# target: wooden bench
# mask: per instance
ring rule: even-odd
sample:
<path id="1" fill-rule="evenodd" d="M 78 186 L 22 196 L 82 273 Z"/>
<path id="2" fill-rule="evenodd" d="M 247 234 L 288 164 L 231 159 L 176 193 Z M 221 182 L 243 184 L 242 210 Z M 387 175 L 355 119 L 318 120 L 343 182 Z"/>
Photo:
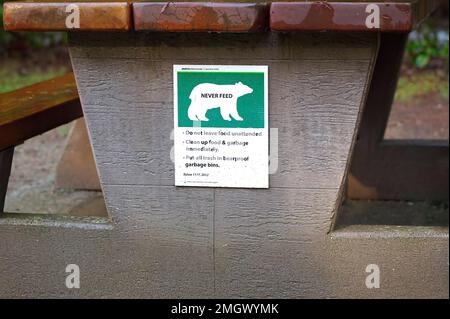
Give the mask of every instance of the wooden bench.
<path id="1" fill-rule="evenodd" d="M 10 172 L 14 149 L 15 146 L 34 136 L 38 135 L 83 116 L 73 72 L 65 75 L 11 92 L 0 95 L 0 212 L 2 212 L 4 207 L 4 201 Z"/>

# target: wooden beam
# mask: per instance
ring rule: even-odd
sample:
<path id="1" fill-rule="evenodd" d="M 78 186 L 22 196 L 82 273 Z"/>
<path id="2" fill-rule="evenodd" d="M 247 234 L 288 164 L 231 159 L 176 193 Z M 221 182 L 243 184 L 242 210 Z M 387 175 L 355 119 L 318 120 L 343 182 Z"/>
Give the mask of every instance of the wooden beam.
<path id="1" fill-rule="evenodd" d="M 4 209 L 5 199 L 10 175 L 11 167 L 14 151 L 14 147 L 11 147 L 0 152 L 0 213 L 3 213 Z"/>
<path id="2" fill-rule="evenodd" d="M 78 96 L 75 80 L 72 73 L 60 77 L 11 92 L 0 95 L 0 150 L 19 144 L 28 139 L 76 119 L 83 116 L 82 110 Z"/>
<path id="3" fill-rule="evenodd" d="M 384 134 L 396 90 L 396 86 L 403 57 L 407 34 L 382 34 L 380 50 L 370 90 L 363 113 L 357 141 L 355 146 L 348 183 L 347 195 L 350 199 L 415 200 L 448 200 L 449 196 L 448 180 L 449 176 L 448 169 L 449 151 L 448 142 L 418 141 L 384 141 Z"/>
<path id="4" fill-rule="evenodd" d="M 55 2 L 46 0 L 24 2 L 8 2 L 4 4 L 4 29 L 9 31 L 126 31 L 133 28 L 133 17 L 136 30 L 164 31 L 173 32 L 185 31 L 228 32 L 248 32 L 268 29 L 269 19 L 269 6 L 271 6 L 270 15 L 270 28 L 277 31 L 346 31 L 409 32 L 439 6 L 446 2 L 442 0 L 412 0 L 371 2 L 367 0 L 353 1 L 303 1 L 299 2 L 277 1 L 269 5 L 268 2 L 257 0 L 250 3 L 243 3 L 238 0 L 223 2 L 198 2 L 194 1 L 178 2 L 114 1 L 73 1 L 62 0 Z M 380 28 L 367 28 L 366 18 L 373 11 L 367 6 L 376 4 L 380 10 Z M 75 28 L 73 23 L 66 24 L 67 19 L 71 20 L 74 6 L 79 9 L 80 24 Z"/>
<path id="5" fill-rule="evenodd" d="M 444 2 L 440 0 L 425 1 L 421 0 L 413 0 L 415 1 L 389 2 L 384 2 L 380 1 L 376 2 L 359 1 L 337 2 L 320 1 L 310 2 L 273 2 L 271 6 L 270 15 L 270 26 L 272 30 L 279 31 L 326 31 L 395 32 L 407 32 L 411 31 L 424 19 L 440 5 Z M 379 10 L 379 27 L 369 27 L 366 21 L 374 9 L 374 4 Z"/>
<path id="6" fill-rule="evenodd" d="M 133 3 L 133 10 L 135 30 L 161 31 L 176 32 L 180 31 L 227 32 L 247 32 L 267 30 L 269 22 L 269 7 L 267 4 L 247 3 L 224 3 L 202 2 L 145 2 L 141 3 Z"/>
<path id="7" fill-rule="evenodd" d="M 35 2 L 9 2 L 4 4 L 3 9 L 4 29 L 8 31 L 114 31 L 125 31 L 130 30 L 132 26 L 130 5 L 126 2 L 101 2 L 95 3 L 59 2 L 55 3 Z M 79 23 L 78 26 L 72 18 L 79 12 Z"/>

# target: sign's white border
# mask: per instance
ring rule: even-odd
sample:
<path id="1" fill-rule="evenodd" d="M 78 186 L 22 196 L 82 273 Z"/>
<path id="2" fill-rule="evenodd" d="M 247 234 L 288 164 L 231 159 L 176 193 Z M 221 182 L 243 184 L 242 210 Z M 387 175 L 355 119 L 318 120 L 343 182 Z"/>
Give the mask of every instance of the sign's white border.
<path id="1" fill-rule="evenodd" d="M 173 65 L 173 90 L 174 112 L 174 143 L 175 185 L 180 186 L 218 187 L 263 188 L 269 188 L 269 143 L 268 98 L 268 66 L 244 65 L 234 66 L 236 65 Z M 263 181 L 252 183 L 252 181 L 242 179 L 242 181 L 235 183 L 232 182 L 214 183 L 209 184 L 208 182 L 187 184 L 177 180 L 176 168 L 177 162 L 177 141 L 180 137 L 177 133 L 181 128 L 178 127 L 178 71 L 199 72 L 259 72 L 264 73 L 264 128 L 262 129 L 264 133 L 264 141 L 262 149 L 264 151 L 264 155 L 261 159 L 264 163 L 263 167 L 257 172 L 264 175 Z M 216 128 L 204 128 L 209 130 L 213 130 Z M 243 128 L 239 130 L 253 130 L 249 129 Z"/>

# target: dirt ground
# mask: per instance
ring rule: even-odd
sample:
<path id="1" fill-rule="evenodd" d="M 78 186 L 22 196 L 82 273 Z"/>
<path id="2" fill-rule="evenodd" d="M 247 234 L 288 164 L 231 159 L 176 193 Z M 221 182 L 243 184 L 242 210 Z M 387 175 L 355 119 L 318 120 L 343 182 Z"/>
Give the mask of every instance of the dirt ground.
<path id="1" fill-rule="evenodd" d="M 435 140 L 449 140 L 449 97 L 448 88 L 449 84 L 448 75 L 445 71 L 445 65 L 438 63 L 430 69 L 418 70 L 413 68 L 405 62 L 402 67 L 401 75 L 397 87 L 397 91 L 385 134 L 385 139 L 412 139 Z"/>
<path id="2" fill-rule="evenodd" d="M 77 190 L 67 190 L 55 188 L 55 180 L 56 168 L 63 152 L 67 137 L 67 132 L 71 123 L 31 139 L 19 146 L 15 150 L 10 180 L 8 186 L 5 208 L 5 212 L 16 213 L 57 214 L 76 216 L 108 216 L 101 192 Z"/>
<path id="3" fill-rule="evenodd" d="M 449 140 L 449 102 L 448 98 L 433 94 L 428 95 L 408 102 L 397 102 L 393 105 L 385 134 L 385 139 L 413 139 L 436 140 Z"/>

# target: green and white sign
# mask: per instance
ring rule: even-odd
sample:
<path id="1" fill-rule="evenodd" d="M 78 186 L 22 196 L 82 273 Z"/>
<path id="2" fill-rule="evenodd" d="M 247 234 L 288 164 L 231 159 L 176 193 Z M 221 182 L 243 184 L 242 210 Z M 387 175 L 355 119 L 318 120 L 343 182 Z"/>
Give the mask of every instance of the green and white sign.
<path id="1" fill-rule="evenodd" d="M 268 140 L 268 66 L 226 66 L 204 65 L 174 65 L 174 132 L 175 186 L 269 188 Z"/>

